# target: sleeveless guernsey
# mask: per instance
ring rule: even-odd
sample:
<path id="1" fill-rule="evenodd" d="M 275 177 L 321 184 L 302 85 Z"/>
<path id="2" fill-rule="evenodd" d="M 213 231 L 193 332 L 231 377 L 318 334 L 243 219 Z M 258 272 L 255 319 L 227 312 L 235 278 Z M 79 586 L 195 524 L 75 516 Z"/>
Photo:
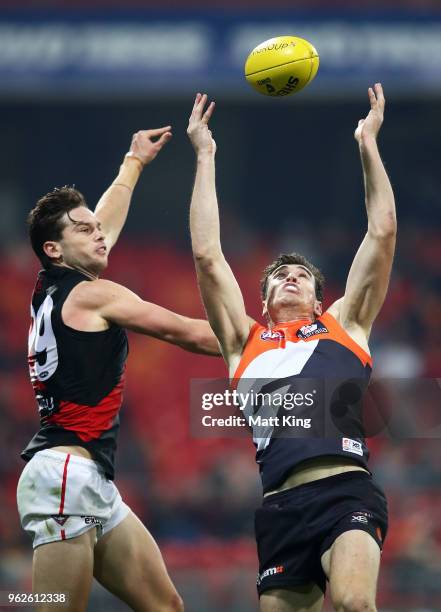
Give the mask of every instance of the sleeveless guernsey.
<path id="1" fill-rule="evenodd" d="M 125 364 L 128 352 L 128 343 L 125 331 L 117 325 L 111 325 L 107 330 L 95 332 L 76 331 L 64 324 L 61 315 L 63 304 L 71 291 L 78 283 L 91 280 L 79 271 L 59 266 L 51 266 L 47 269 L 39 272 L 31 303 L 31 321 L 28 346 L 28 360 L 31 383 L 35 392 L 40 418 L 40 429 L 20 455 L 26 460 L 30 460 L 35 453 L 43 449 L 61 445 L 78 445 L 86 448 L 103 468 L 108 478 L 114 479 L 114 458 L 124 383 Z"/>
<path id="2" fill-rule="evenodd" d="M 325 313 L 313 322 L 309 320 L 281 323 L 270 329 L 257 323 L 252 327 L 232 384 L 242 396 L 259 397 L 259 402 L 242 404 L 244 415 L 253 431 L 253 440 L 257 450 L 255 459 L 259 465 L 264 493 L 280 486 L 294 468 L 303 461 L 322 456 L 339 456 L 348 458 L 366 468 L 369 454 L 364 438 L 362 415 L 362 398 L 369 381 L 372 367 L 371 357 L 349 336 L 332 315 Z M 278 391 L 279 405 L 273 402 Z M 289 394 L 290 404 L 285 401 Z M 284 403 L 280 404 L 281 395 Z"/>

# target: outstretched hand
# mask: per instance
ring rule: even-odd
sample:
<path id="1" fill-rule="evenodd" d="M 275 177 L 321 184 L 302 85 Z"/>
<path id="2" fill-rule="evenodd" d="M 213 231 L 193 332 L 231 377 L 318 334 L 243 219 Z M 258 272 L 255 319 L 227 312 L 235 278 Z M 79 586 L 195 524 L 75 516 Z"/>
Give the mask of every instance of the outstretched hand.
<path id="1" fill-rule="evenodd" d="M 359 144 L 367 137 L 370 137 L 376 139 L 382 124 L 384 116 L 385 100 L 382 87 L 380 83 L 376 83 L 373 88 L 369 88 L 368 91 L 369 99 L 371 108 L 366 118 L 360 120 L 354 134 L 355 138 Z"/>
<path id="2" fill-rule="evenodd" d="M 143 165 L 149 164 L 152 160 L 153 161 L 163 147 L 172 138 L 171 126 L 165 126 L 165 127 L 154 129 L 138 131 L 133 135 L 129 152 L 127 155 L 139 159 Z"/>
<path id="3" fill-rule="evenodd" d="M 215 105 L 214 101 L 210 102 L 206 110 L 204 111 L 205 106 L 207 102 L 207 94 L 203 94 L 197 93 L 189 121 L 187 132 L 196 154 L 205 153 L 214 155 L 216 151 L 216 144 L 208 127 L 208 123 L 214 111 Z"/>

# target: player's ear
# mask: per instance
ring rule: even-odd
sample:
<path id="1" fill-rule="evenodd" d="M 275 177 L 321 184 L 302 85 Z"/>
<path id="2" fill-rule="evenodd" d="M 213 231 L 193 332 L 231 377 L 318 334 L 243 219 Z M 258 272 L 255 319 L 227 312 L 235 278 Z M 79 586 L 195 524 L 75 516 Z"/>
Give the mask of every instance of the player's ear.
<path id="1" fill-rule="evenodd" d="M 322 308 L 322 302 L 315 300 L 314 303 L 314 313 L 317 317 L 321 316 L 323 311 Z"/>
<path id="2" fill-rule="evenodd" d="M 267 317 L 268 316 L 267 301 L 268 300 L 266 300 L 262 302 L 262 315 L 263 317 Z"/>
<path id="3" fill-rule="evenodd" d="M 46 255 L 52 260 L 57 261 L 62 257 L 62 249 L 60 243 L 55 241 L 46 241 L 43 245 L 43 250 Z"/>

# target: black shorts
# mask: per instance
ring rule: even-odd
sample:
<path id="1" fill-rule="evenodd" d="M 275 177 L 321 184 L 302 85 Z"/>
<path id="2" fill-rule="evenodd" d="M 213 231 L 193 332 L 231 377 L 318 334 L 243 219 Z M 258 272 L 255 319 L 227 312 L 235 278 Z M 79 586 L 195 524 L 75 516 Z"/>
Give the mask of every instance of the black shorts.
<path id="1" fill-rule="evenodd" d="M 259 596 L 266 590 L 274 588 L 286 588 L 315 583 L 325 592 L 326 586 L 326 578 L 321 565 L 321 557 L 325 551 L 329 549 L 337 537 L 344 532 L 355 529 L 366 531 L 373 537 L 381 549 L 386 535 L 388 523 L 387 514 L 387 502 L 383 492 L 373 481 L 370 473 L 359 471 L 351 471 L 308 483 L 264 498 L 263 506 L 255 512 L 255 529 L 259 561 L 259 571 L 257 585 Z"/>

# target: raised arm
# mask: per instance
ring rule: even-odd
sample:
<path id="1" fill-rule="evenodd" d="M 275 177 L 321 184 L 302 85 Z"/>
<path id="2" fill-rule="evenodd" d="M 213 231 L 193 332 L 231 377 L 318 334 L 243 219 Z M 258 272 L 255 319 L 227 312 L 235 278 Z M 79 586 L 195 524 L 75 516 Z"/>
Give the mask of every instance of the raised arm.
<path id="1" fill-rule="evenodd" d="M 385 298 L 389 282 L 395 247 L 397 227 L 394 196 L 391 185 L 380 156 L 377 144 L 377 136 L 383 121 L 385 101 L 381 84 L 377 83 L 373 89 L 369 88 L 370 111 L 365 119 L 360 120 L 354 135 L 359 147 L 364 178 L 365 198 L 368 221 L 368 229 L 363 241 L 353 261 L 348 277 L 344 296 L 339 305 L 339 320 L 346 329 L 358 330 L 368 338 L 374 321 L 380 310 Z"/>
<path id="2" fill-rule="evenodd" d="M 114 246 L 126 220 L 134 188 L 145 165 L 150 164 L 162 148 L 171 138 L 171 125 L 157 129 L 140 131 L 134 134 L 132 140 L 129 152 L 125 156 L 117 176 L 110 186 L 101 197 L 95 209 L 95 214 L 101 223 L 106 239 L 106 244 L 108 251 Z"/>
<path id="3" fill-rule="evenodd" d="M 219 215 L 215 184 L 215 162 L 216 144 L 208 127 L 209 120 L 214 110 L 214 101 L 204 111 L 208 96 L 197 94 L 187 132 L 196 154 L 197 166 L 190 211 L 190 225 L 192 246 L 198 280 L 202 297 L 209 321 L 220 343 L 222 352 L 231 372 L 236 368 L 249 333 L 250 322 L 246 314 L 243 298 L 237 282 L 222 252 L 220 237 Z"/>
<path id="4" fill-rule="evenodd" d="M 78 284 L 72 291 L 63 308 L 63 319 L 65 323 L 74 328 L 86 331 L 98 331 L 106 328 L 112 323 L 135 332 L 148 335 L 181 347 L 192 352 L 218 356 L 220 352 L 217 340 L 207 320 L 194 319 L 180 315 L 155 304 L 144 301 L 136 294 L 123 286 L 108 280 L 98 279 L 93 281 L 88 281 Z"/>

